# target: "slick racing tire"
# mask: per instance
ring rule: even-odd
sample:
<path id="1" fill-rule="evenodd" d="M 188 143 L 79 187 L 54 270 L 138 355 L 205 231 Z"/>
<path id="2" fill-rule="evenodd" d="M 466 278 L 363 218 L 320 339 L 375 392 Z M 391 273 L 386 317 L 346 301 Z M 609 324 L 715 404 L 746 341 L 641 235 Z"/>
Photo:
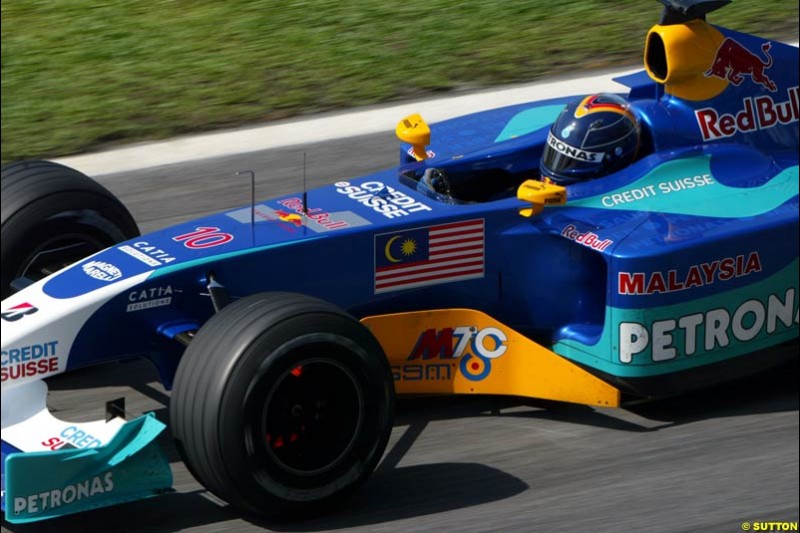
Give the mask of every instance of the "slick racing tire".
<path id="1" fill-rule="evenodd" d="M 185 351 L 176 373 L 171 402 L 171 428 L 179 451 L 191 472 L 205 487 L 234 506 L 247 512 L 290 518 L 324 510 L 356 489 L 372 473 L 383 453 L 393 424 L 394 386 L 389 364 L 379 343 L 361 323 L 333 305 L 311 297 L 290 293 L 262 293 L 243 298 L 222 309 L 202 326 Z"/>
<path id="2" fill-rule="evenodd" d="M 12 293 L 11 282 L 18 278 L 36 281 L 79 260 L 116 243 L 140 235 L 135 221 L 123 204 L 108 190 L 90 178 L 75 170 L 49 161 L 21 161 L 2 166 L 0 181 L 0 200 L 2 225 L 0 231 L 0 250 L 2 265 L 0 276 L 0 288 L 3 300 Z"/>

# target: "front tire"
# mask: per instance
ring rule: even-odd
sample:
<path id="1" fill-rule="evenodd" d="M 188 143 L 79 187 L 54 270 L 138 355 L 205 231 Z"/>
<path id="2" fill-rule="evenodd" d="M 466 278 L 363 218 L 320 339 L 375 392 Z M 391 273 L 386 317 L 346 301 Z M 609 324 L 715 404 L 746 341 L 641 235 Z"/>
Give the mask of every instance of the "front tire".
<path id="1" fill-rule="evenodd" d="M 374 470 L 384 451 L 392 427 L 394 388 L 388 361 L 374 336 L 359 322 L 331 304 L 302 295 L 286 293 L 265 293 L 244 298 L 223 309 L 203 326 L 187 348 L 176 374 L 171 407 L 171 425 L 177 446 L 191 472 L 207 488 L 236 507 L 256 514 L 287 515 L 322 510 L 355 490 Z"/>
<path id="2" fill-rule="evenodd" d="M 71 168 L 48 161 L 21 161 L 2 166 L 0 177 L 0 198 L 2 226 L 0 230 L 0 254 L 2 265 L 0 272 L 0 290 L 3 300 L 12 293 L 11 282 L 18 278 L 37 281 L 58 270 L 107 247 L 139 235 L 135 221 L 123 204 L 108 190 L 90 178 Z"/>

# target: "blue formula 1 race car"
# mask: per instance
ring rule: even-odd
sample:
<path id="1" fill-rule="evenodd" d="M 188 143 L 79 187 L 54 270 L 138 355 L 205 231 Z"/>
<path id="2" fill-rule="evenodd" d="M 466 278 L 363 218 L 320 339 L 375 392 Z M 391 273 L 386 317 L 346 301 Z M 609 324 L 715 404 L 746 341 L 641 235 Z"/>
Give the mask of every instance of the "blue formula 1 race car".
<path id="1" fill-rule="evenodd" d="M 416 114 L 400 121 L 401 161 L 397 168 L 246 206 L 141 236 L 127 209 L 100 185 L 74 170 L 49 162 L 16 162 L 2 170 L 2 440 L 3 506 L 8 522 L 28 522 L 151 496 L 171 488 L 170 466 L 155 439 L 165 426 L 150 414 L 126 421 L 111 405 L 107 419 L 82 424 L 59 420 L 46 408 L 47 377 L 98 363 L 140 357 L 150 359 L 171 394 L 170 421 L 177 448 L 193 475 L 210 491 L 247 513 L 292 513 L 325 507 L 350 493 L 368 477 L 380 459 L 391 430 L 395 394 L 503 394 L 615 407 L 624 395 L 659 396 L 747 374 L 796 356 L 798 332 L 798 48 L 710 25 L 704 15 L 727 1 L 666 0 L 662 20 L 646 35 L 645 71 L 622 79 L 629 93 L 585 95 L 495 109 L 429 126 Z"/>

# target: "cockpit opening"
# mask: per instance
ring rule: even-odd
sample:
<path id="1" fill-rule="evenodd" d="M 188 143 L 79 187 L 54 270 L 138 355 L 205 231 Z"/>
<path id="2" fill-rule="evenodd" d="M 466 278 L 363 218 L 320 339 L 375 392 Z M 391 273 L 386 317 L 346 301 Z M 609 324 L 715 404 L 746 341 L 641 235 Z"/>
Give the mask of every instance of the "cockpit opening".
<path id="1" fill-rule="evenodd" d="M 480 203 L 514 197 L 519 186 L 527 179 L 539 179 L 539 172 L 532 169 L 525 172 L 512 173 L 504 169 L 493 168 L 487 169 L 460 169 L 429 167 L 422 169 L 405 171 L 401 175 L 401 180 L 420 191 L 444 203 L 461 204 Z"/>

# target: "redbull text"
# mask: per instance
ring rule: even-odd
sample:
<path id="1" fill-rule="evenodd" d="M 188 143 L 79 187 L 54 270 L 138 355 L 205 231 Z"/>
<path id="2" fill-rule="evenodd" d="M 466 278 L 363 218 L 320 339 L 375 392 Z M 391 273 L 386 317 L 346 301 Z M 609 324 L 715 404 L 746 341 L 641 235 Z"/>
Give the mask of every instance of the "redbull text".
<path id="1" fill-rule="evenodd" d="M 311 221 L 330 230 L 348 227 L 350 226 L 347 221 L 334 219 L 331 214 L 319 208 L 309 208 L 305 206 L 302 199 L 297 197 L 279 201 L 281 205 L 295 212 L 293 213 L 287 213 L 283 211 L 275 211 L 281 221 L 291 223 L 298 227 L 303 225 L 303 217 L 307 218 Z"/>
<path id="2" fill-rule="evenodd" d="M 582 245 L 599 251 L 603 251 L 609 247 L 614 242 L 610 239 L 601 240 L 599 236 L 592 232 L 588 232 L 582 233 L 577 230 L 576 226 L 570 224 L 562 230 L 561 235 Z"/>
<path id="3" fill-rule="evenodd" d="M 797 122 L 800 118 L 800 89 L 796 86 L 788 90 L 788 100 L 781 102 L 776 102 L 768 95 L 756 97 L 746 97 L 743 101 L 743 109 L 734 114 L 728 113 L 721 113 L 710 107 L 696 110 L 695 114 L 704 141 L 721 139 L 733 136 L 738 133 L 749 133 L 767 129 L 777 125 L 787 125 Z"/>

